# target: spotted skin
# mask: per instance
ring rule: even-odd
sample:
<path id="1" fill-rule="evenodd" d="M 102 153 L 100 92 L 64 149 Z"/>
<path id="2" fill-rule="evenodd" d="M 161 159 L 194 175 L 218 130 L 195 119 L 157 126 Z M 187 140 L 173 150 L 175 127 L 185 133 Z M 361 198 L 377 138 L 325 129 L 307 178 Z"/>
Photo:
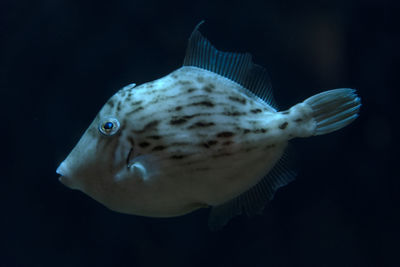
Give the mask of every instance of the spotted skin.
<path id="1" fill-rule="evenodd" d="M 257 183 L 275 164 L 281 156 L 290 138 L 299 134 L 299 130 L 307 120 L 307 109 L 282 113 L 275 110 L 264 102 L 251 95 L 237 83 L 214 73 L 195 67 L 183 67 L 162 78 L 133 88 L 123 89 L 114 95 L 105 105 L 89 128 L 87 138 L 97 143 L 93 153 L 106 159 L 108 176 L 97 175 L 95 190 L 85 184 L 84 191 L 110 208 L 121 212 L 149 216 L 172 216 L 184 214 L 200 207 L 221 204 L 244 192 Z M 99 136 L 97 128 L 102 119 L 112 117 L 121 121 L 121 128 L 117 135 L 110 137 Z M 310 129 L 305 129 L 305 134 L 311 134 Z M 90 183 L 92 187 L 94 178 Z"/>

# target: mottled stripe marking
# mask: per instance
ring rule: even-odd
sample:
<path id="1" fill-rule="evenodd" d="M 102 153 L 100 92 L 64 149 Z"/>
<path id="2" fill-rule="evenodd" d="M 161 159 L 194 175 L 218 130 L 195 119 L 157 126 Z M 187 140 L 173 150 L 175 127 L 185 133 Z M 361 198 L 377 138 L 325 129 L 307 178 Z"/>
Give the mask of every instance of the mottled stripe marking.
<path id="1" fill-rule="evenodd" d="M 112 108 L 114 107 L 114 100 L 110 100 L 106 103 Z"/>
<path id="2" fill-rule="evenodd" d="M 263 112 L 261 111 L 263 110 L 256 108 L 258 109 L 254 109 L 250 110 L 251 112 L 255 114 Z"/>
<path id="3" fill-rule="evenodd" d="M 219 142 L 215 140 L 211 140 L 209 141 L 204 143 L 201 145 L 207 148 L 211 148 L 210 147 L 215 145 Z"/>
<path id="4" fill-rule="evenodd" d="M 152 150 L 153 151 L 161 151 L 165 149 L 166 147 L 162 145 L 157 145 L 159 146 L 155 146 Z"/>
<path id="5" fill-rule="evenodd" d="M 203 101 L 199 102 L 196 102 L 189 105 L 197 106 L 201 106 L 214 107 L 214 104 L 212 102 L 208 101 Z"/>
<path id="6" fill-rule="evenodd" d="M 213 122 L 198 122 L 194 124 L 189 127 L 188 128 L 188 129 L 192 129 L 206 127 L 214 126 L 216 124 Z"/>
<path id="7" fill-rule="evenodd" d="M 244 112 L 232 111 L 234 112 L 226 112 L 222 113 L 223 115 L 228 116 L 241 116 L 248 115 Z"/>
<path id="8" fill-rule="evenodd" d="M 147 138 L 157 140 L 161 139 L 162 137 L 158 135 L 153 135 L 151 136 L 147 136 Z"/>
<path id="9" fill-rule="evenodd" d="M 203 88 L 203 90 L 209 93 L 212 93 L 214 88 L 215 88 L 215 85 L 210 83 L 210 84 L 205 85 Z"/>
<path id="10" fill-rule="evenodd" d="M 280 129 L 283 130 L 288 126 L 288 122 L 285 122 L 280 125 L 279 126 Z"/>
<path id="11" fill-rule="evenodd" d="M 126 116 L 128 116 L 139 111 L 143 110 L 144 108 L 140 106 L 140 107 L 137 108 L 127 113 L 126 112 Z"/>
<path id="12" fill-rule="evenodd" d="M 267 129 L 261 128 L 260 129 L 256 129 L 252 132 L 257 133 L 266 133 L 267 131 Z"/>
<path id="13" fill-rule="evenodd" d="M 178 84 L 183 85 L 189 85 L 193 83 L 191 81 L 183 80 L 185 81 L 180 80 L 179 79 Z"/>
<path id="14" fill-rule="evenodd" d="M 143 101 L 139 100 L 141 101 L 136 101 L 131 103 L 131 106 L 136 106 L 142 104 Z"/>
<path id="15" fill-rule="evenodd" d="M 232 101 L 237 102 L 244 105 L 246 104 L 246 100 L 245 98 L 241 98 L 236 96 L 229 96 L 228 98 Z"/>
<path id="16" fill-rule="evenodd" d="M 169 123 L 172 125 L 182 124 L 186 122 L 190 119 L 199 116 L 203 116 L 203 115 L 207 116 L 210 114 L 208 113 L 199 113 L 197 114 L 181 116 L 175 116 L 171 119 Z"/>
<path id="17" fill-rule="evenodd" d="M 133 131 L 135 133 L 143 133 L 152 129 L 153 128 L 155 128 L 159 123 L 160 122 L 156 120 L 151 122 L 150 122 L 146 124 L 143 128 L 144 129 Z"/>
<path id="18" fill-rule="evenodd" d="M 149 143 L 145 141 L 140 143 L 139 142 L 139 146 L 143 148 L 150 146 L 150 143 Z"/>
<path id="19" fill-rule="evenodd" d="M 226 132 L 221 132 L 217 134 L 217 137 L 224 138 L 232 137 L 234 134 L 233 132 L 224 131 Z"/>
<path id="20" fill-rule="evenodd" d="M 199 76 L 195 79 L 200 83 L 203 83 L 204 81 L 204 77 L 203 76 Z"/>
<path id="21" fill-rule="evenodd" d="M 169 158 L 174 159 L 181 159 L 185 158 L 185 155 L 173 155 Z"/>

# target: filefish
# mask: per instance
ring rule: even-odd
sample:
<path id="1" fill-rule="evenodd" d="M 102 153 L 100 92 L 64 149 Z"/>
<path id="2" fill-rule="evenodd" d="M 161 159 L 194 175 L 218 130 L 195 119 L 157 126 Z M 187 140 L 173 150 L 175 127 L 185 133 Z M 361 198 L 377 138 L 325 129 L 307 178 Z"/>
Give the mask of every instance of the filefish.
<path id="1" fill-rule="evenodd" d="M 211 229 L 219 229 L 236 215 L 245 214 L 251 216 L 262 212 L 266 204 L 271 201 L 276 191 L 294 179 L 296 173 L 287 166 L 286 148 L 290 139 L 322 135 L 341 129 L 356 119 L 361 105 L 360 99 L 353 89 L 344 88 L 331 90 L 314 95 L 284 111 L 279 111 L 272 95 L 270 79 L 265 69 L 253 63 L 251 54 L 245 53 L 220 52 L 199 32 L 198 25 L 190 36 L 183 66 L 164 77 L 138 86 L 131 84 L 121 89 L 107 101 L 71 152 L 55 171 L 60 175 L 59 180 L 69 188 L 80 190 L 112 210 L 123 213 L 154 217 L 170 217 L 183 215 L 201 208 L 210 207 L 209 225 Z"/>

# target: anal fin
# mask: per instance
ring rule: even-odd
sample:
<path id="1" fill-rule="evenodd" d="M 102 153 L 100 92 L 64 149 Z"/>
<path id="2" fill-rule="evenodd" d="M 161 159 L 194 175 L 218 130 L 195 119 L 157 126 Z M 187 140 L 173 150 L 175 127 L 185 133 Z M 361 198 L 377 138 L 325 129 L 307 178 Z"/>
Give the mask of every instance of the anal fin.
<path id="1" fill-rule="evenodd" d="M 211 230 L 218 230 L 225 226 L 233 217 L 243 214 L 249 216 L 253 216 L 257 214 L 261 214 L 265 206 L 273 199 L 274 195 L 279 188 L 286 185 L 295 179 L 296 173 L 290 168 L 292 164 L 287 152 L 286 150 L 281 158 L 271 171 L 257 184 L 239 196 L 221 205 L 212 207 L 209 217 L 209 226 Z"/>

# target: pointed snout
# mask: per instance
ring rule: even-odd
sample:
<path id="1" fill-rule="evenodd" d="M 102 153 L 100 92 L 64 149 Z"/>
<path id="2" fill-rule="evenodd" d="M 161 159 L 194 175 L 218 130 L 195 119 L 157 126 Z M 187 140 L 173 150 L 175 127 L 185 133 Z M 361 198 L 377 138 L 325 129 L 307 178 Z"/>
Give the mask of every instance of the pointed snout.
<path id="1" fill-rule="evenodd" d="M 56 173 L 60 175 L 59 180 L 61 183 L 68 187 L 72 189 L 77 189 L 76 185 L 77 184 L 73 182 L 72 175 L 71 171 L 66 161 L 63 161 L 59 166 L 56 171 Z"/>

